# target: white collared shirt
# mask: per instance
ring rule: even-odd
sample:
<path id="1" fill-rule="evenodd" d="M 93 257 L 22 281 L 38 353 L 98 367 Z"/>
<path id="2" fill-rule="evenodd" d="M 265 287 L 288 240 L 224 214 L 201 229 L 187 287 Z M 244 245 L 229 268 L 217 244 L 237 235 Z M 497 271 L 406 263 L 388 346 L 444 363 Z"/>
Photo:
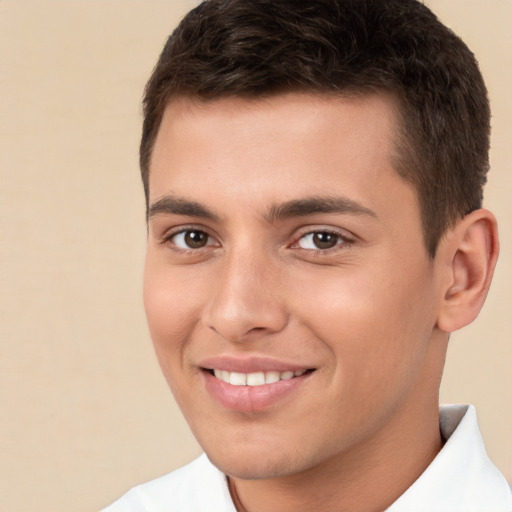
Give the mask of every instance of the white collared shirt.
<path id="1" fill-rule="evenodd" d="M 387 512 L 512 512 L 512 495 L 511 490 L 503 476 L 490 460 L 486 452 L 478 426 L 475 407 L 460 404 L 440 407 L 440 422 L 441 434 L 446 441 L 442 449 L 420 477 L 396 502 L 388 508 Z"/>
<path id="2" fill-rule="evenodd" d="M 421 476 L 386 512 L 512 512 L 512 492 L 504 477 L 488 458 L 478 426 L 474 406 L 453 405 L 440 407 L 440 426 L 442 435 L 446 442 L 443 448 Z M 121 498 L 101 512 L 236 512 L 228 489 L 226 477 L 203 455 L 193 462 L 169 474 L 133 488 Z"/>

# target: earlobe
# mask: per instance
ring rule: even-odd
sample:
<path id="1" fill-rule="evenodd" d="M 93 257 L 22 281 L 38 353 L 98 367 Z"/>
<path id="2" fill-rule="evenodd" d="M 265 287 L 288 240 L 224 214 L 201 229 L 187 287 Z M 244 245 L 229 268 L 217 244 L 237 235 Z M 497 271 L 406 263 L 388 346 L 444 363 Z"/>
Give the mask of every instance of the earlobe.
<path id="1" fill-rule="evenodd" d="M 446 268 L 446 284 L 443 290 L 443 296 L 437 324 L 438 328 L 446 332 L 453 332 L 472 322 L 478 315 L 486 298 L 491 282 L 499 251 L 499 245 L 496 219 L 492 213 L 484 209 L 479 209 L 466 216 L 453 227 L 444 239 L 439 249 L 444 253 L 440 255 L 447 263 Z"/>

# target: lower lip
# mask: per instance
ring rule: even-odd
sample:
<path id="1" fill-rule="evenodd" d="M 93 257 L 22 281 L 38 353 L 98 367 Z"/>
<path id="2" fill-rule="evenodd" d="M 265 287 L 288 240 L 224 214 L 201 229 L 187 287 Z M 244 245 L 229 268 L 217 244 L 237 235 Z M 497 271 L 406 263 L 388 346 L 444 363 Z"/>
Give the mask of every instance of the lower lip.
<path id="1" fill-rule="evenodd" d="M 202 371 L 205 379 L 206 388 L 210 395 L 223 406 L 228 409 L 241 412 L 256 412 L 265 410 L 276 404 L 292 393 L 305 383 L 310 377 L 313 372 L 308 372 L 300 376 L 287 380 L 281 380 L 275 383 L 256 386 L 237 386 L 229 384 L 217 378 L 207 371 Z"/>

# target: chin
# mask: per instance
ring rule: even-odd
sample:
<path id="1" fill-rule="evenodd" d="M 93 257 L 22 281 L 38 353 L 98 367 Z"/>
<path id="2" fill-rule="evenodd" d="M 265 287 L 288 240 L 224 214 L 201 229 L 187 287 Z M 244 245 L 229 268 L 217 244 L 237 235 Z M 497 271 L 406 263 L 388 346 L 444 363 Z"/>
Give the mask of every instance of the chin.
<path id="1" fill-rule="evenodd" d="M 284 477 L 295 472 L 283 464 L 276 462 L 267 460 L 255 461 L 241 460 L 231 461 L 233 460 L 226 461 L 223 456 L 219 459 L 209 457 L 212 463 L 225 474 L 231 477 L 244 480 L 263 480 Z M 289 463 L 285 465 L 290 466 Z"/>
<path id="2" fill-rule="evenodd" d="M 235 449 L 228 452 L 217 453 L 205 450 L 208 457 L 213 464 L 221 471 L 225 474 L 235 478 L 246 480 L 262 480 L 283 477 L 298 473 L 308 469 L 315 464 L 308 464 L 296 450 L 293 454 L 283 453 L 268 453 L 269 450 L 262 449 L 261 445 L 252 450 Z"/>

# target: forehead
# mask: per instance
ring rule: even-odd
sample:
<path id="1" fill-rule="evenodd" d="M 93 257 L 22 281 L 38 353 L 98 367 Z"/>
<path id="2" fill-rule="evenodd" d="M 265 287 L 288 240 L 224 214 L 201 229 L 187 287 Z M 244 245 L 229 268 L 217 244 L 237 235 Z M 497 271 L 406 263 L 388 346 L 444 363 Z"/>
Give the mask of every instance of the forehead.
<path id="1" fill-rule="evenodd" d="M 334 195 L 346 197 L 373 210 L 381 208 L 387 209 L 404 187 L 416 205 L 416 192 L 395 170 L 395 142 L 399 115 L 396 101 L 390 95 L 340 96 L 321 94 L 290 93 L 262 99 L 231 97 L 209 101 L 187 98 L 176 99 L 167 105 L 156 140 L 150 168 L 149 191 L 149 205 L 167 195 L 175 195 L 207 205 L 215 201 L 222 207 L 239 202 L 238 207 L 268 209 L 270 204 L 304 197 Z"/>
<path id="2" fill-rule="evenodd" d="M 208 167 L 211 176 L 221 168 L 237 170 L 240 178 L 246 173 L 250 173 L 252 180 L 258 175 L 264 176 L 263 168 L 269 164 L 282 174 L 292 170 L 290 178 L 316 175 L 330 166 L 334 171 L 343 159 L 343 167 L 377 172 L 383 163 L 393 165 L 398 118 L 396 100 L 384 94 L 363 96 L 343 97 L 327 94 L 290 93 L 262 99 L 250 99 L 231 97 L 204 102 L 194 98 L 182 98 L 171 101 L 166 108 L 155 143 L 150 168 L 150 189 L 156 185 L 163 172 L 168 179 L 169 172 L 177 179 L 186 177 L 179 171 L 187 167 L 189 179 L 193 171 Z"/>
<path id="3" fill-rule="evenodd" d="M 190 129 L 200 135 L 203 130 L 210 136 L 216 136 L 210 130 L 221 125 L 232 128 L 241 136 L 240 127 L 250 128 L 253 139 L 262 132 L 266 135 L 270 131 L 281 134 L 280 141 L 287 132 L 292 136 L 305 135 L 309 137 L 314 133 L 320 133 L 328 124 L 331 130 L 345 136 L 364 128 L 373 142 L 388 142 L 398 126 L 400 108 L 398 100 L 392 95 L 387 93 L 369 94 L 346 94 L 294 92 L 255 98 L 232 96 L 210 100 L 204 100 L 194 97 L 179 97 L 170 101 L 165 108 L 155 143 L 164 141 L 170 136 L 181 135 L 171 131 L 177 124 L 180 133 Z M 226 138 L 233 135 L 232 129 L 219 134 Z M 342 132 L 351 123 L 352 129 Z"/>

